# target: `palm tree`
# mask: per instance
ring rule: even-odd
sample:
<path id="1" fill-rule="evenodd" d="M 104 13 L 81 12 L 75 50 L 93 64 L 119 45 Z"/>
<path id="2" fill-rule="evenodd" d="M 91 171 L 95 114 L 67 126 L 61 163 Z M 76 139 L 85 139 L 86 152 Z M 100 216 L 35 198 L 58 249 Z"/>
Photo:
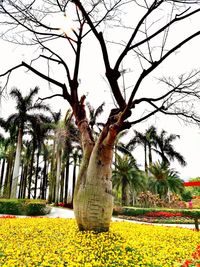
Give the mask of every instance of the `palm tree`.
<path id="1" fill-rule="evenodd" d="M 169 168 L 169 164 L 168 166 L 165 162 L 159 162 L 159 161 L 155 163 L 149 168 L 150 175 L 149 173 L 149 190 L 156 194 L 159 194 L 160 198 L 166 199 L 169 192 L 177 194 L 181 194 L 184 191 L 183 180 L 180 179 L 177 172 L 174 170 Z"/>
<path id="2" fill-rule="evenodd" d="M 98 123 L 97 120 L 98 117 L 103 113 L 103 109 L 105 104 L 104 102 L 95 109 L 95 108 L 91 106 L 89 102 L 86 103 L 86 104 L 89 111 L 89 125 L 91 126 L 91 130 L 94 135 L 98 135 L 98 134 L 94 129 L 95 126 L 99 128 L 101 125 L 102 127 L 102 123 Z"/>
<path id="3" fill-rule="evenodd" d="M 76 145 L 73 150 L 72 152 L 73 164 L 73 168 L 72 183 L 72 196 L 71 203 L 73 206 L 73 202 L 74 196 L 75 186 L 77 175 L 76 170 L 78 165 L 80 165 L 80 160 L 82 156 L 82 153 L 80 145 Z"/>
<path id="4" fill-rule="evenodd" d="M 152 163 L 152 146 L 154 146 L 156 145 L 155 141 L 156 137 L 156 129 L 154 126 L 150 126 L 145 132 L 144 134 L 135 130 L 135 135 L 129 142 L 129 147 L 133 146 L 134 147 L 137 145 L 142 145 L 144 149 L 144 160 L 145 170 L 146 174 L 148 172 L 148 168 Z M 147 157 L 149 159 L 147 161 Z M 149 160 L 149 163 L 148 165 L 148 161 Z"/>
<path id="5" fill-rule="evenodd" d="M 56 162 L 55 158 L 56 150 L 56 140 L 55 142 L 56 129 L 58 125 L 61 118 L 61 111 L 57 112 L 51 112 L 52 118 L 53 118 L 52 122 L 53 126 L 52 132 L 53 131 L 52 137 L 53 141 L 51 152 L 50 169 L 50 173 L 48 173 L 49 187 L 48 198 L 48 202 L 50 203 L 55 202 L 55 195 L 56 171 Z"/>
<path id="6" fill-rule="evenodd" d="M 51 124 L 51 118 L 40 114 L 40 116 L 36 116 L 35 119 L 36 120 L 32 120 L 33 136 L 34 134 L 35 144 L 35 148 L 37 148 L 36 163 L 35 177 L 34 196 L 32 197 L 36 198 L 37 196 L 38 182 L 39 170 L 40 170 L 39 166 L 39 162 L 42 149 L 45 149 L 45 141 L 48 136 L 49 133 L 53 126 Z"/>
<path id="7" fill-rule="evenodd" d="M 176 160 L 183 166 L 187 165 L 186 164 L 186 162 L 183 156 L 175 150 L 172 144 L 172 142 L 178 138 L 180 138 L 180 136 L 175 134 L 171 134 L 167 136 L 167 132 L 164 130 L 162 130 L 160 134 L 156 136 L 156 143 L 158 148 L 156 149 L 155 147 L 154 151 L 161 156 L 162 160 L 165 164 L 170 164 L 170 162 Z"/>
<path id="8" fill-rule="evenodd" d="M 11 188 L 12 178 L 11 180 L 13 170 L 14 160 L 15 147 L 17 135 L 17 129 L 16 125 L 9 121 L 5 120 L 2 118 L 0 118 L 0 126 L 7 132 L 9 132 L 9 137 L 2 140 L 3 144 L 3 153 L 7 164 L 6 169 L 6 174 L 4 175 L 5 164 L 3 164 L 3 167 L 1 173 L 1 179 L 3 182 L 3 177 L 5 177 L 4 181 L 3 190 L 3 195 L 5 198 L 9 198 L 11 193 Z"/>
<path id="9" fill-rule="evenodd" d="M 17 196 L 18 179 L 19 175 L 20 164 L 20 160 L 22 145 L 22 140 L 25 127 L 27 122 L 35 119 L 35 114 L 32 112 L 37 111 L 41 110 L 45 111 L 49 110 L 48 106 L 40 103 L 34 103 L 33 105 L 33 100 L 34 98 L 37 94 L 40 88 L 36 87 L 34 89 L 30 89 L 30 91 L 28 95 L 24 97 L 22 95 L 19 89 L 15 88 L 11 90 L 10 94 L 12 98 L 16 100 L 17 104 L 16 106 L 17 112 L 13 114 L 8 117 L 7 121 L 17 125 L 18 129 L 17 147 L 16 150 L 14 166 L 12 179 L 11 198 L 16 198 Z"/>
<path id="10" fill-rule="evenodd" d="M 121 199 L 122 205 L 126 205 L 130 204 L 130 200 L 129 198 L 130 192 L 132 193 L 135 198 L 137 194 L 137 193 L 145 187 L 145 183 L 144 176 L 137 166 L 135 159 L 132 158 L 134 157 L 130 157 L 127 155 L 122 156 L 117 155 L 116 167 L 114 171 L 113 172 L 113 177 L 112 175 L 113 181 L 113 187 L 117 189 L 121 188 Z"/>

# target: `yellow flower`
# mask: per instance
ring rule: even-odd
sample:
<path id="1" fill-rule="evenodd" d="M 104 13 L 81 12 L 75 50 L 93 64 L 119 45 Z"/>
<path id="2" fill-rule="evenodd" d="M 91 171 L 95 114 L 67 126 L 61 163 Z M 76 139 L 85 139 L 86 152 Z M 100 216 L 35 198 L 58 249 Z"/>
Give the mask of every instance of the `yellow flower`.
<path id="1" fill-rule="evenodd" d="M 97 234 L 90 232 L 79 232 L 74 219 L 61 219 L 39 218 L 23 219 L 19 219 L 8 219 L 0 220 L 0 266 L 4 267 L 25 266 L 30 266 L 83 267 L 140 267 L 149 266 L 160 267 L 179 267 L 185 258 L 190 258 L 196 247 L 200 242 L 200 236 L 198 232 L 187 229 L 134 224 L 126 222 L 118 222 L 112 223 L 109 232 Z"/>

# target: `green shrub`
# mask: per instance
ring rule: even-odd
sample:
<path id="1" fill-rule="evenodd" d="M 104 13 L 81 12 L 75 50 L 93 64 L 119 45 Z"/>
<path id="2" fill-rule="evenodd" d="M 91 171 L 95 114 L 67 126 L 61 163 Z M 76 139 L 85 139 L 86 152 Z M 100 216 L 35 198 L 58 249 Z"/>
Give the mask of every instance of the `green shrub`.
<path id="1" fill-rule="evenodd" d="M 30 203 L 26 203 L 26 215 L 33 215 L 31 216 L 43 215 L 48 214 L 50 211 L 50 207 L 47 207 L 46 204 L 47 203 L 28 202 Z"/>
<path id="2" fill-rule="evenodd" d="M 145 213 L 154 212 L 166 212 L 177 213 L 181 213 L 187 216 L 194 218 L 200 218 L 200 209 L 175 209 L 157 208 L 144 208 L 126 207 L 121 207 L 120 209 L 116 208 L 114 208 L 113 215 L 119 215 L 132 216 L 145 215 Z"/>
<path id="3" fill-rule="evenodd" d="M 46 202 L 42 200 L 38 200 L 20 199 L 0 199 L 0 214 L 4 214 L 21 215 L 44 215 L 49 213 L 50 212 L 50 208 L 46 206 Z"/>
<path id="4" fill-rule="evenodd" d="M 0 213 L 2 214 L 6 214 L 21 215 L 19 214 L 23 213 L 23 205 L 24 201 L 15 199 L 0 199 Z"/>

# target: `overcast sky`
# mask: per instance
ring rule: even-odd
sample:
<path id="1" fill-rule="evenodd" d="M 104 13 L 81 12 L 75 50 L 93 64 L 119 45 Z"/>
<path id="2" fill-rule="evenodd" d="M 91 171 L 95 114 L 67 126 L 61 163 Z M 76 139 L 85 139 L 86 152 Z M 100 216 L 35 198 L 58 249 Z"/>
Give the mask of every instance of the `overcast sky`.
<path id="1" fill-rule="evenodd" d="M 182 122 L 174 118 L 157 115 L 130 130 L 130 136 L 132 135 L 134 129 L 144 132 L 152 124 L 156 126 L 159 133 L 163 128 L 170 134 L 177 134 L 182 137 L 174 143 L 175 149 L 183 155 L 187 162 L 187 167 L 182 167 L 175 162 L 172 165 L 175 169 L 179 171 L 180 177 L 185 180 L 191 177 L 195 177 L 200 176 L 200 131 L 198 127 L 193 125 L 187 126 Z M 111 107 L 112 101 L 109 88 L 106 82 L 102 77 L 104 74 L 104 70 L 101 57 L 99 57 L 96 51 L 96 45 L 99 46 L 95 41 L 87 42 L 87 48 L 83 55 L 81 67 L 81 81 L 80 90 L 87 94 L 87 99 L 94 108 L 100 105 L 103 101 L 107 102 L 108 107 Z M 158 89 L 161 86 L 154 78 L 162 76 L 177 75 L 195 68 L 200 68 L 199 63 L 199 58 L 200 36 L 188 44 L 169 59 L 145 82 L 143 86 L 148 91 L 149 87 L 157 85 Z M 0 69 L 0 74 L 9 68 L 19 63 L 23 60 L 29 61 L 33 55 L 33 50 L 30 48 L 16 46 L 0 41 L 1 48 L 0 53 L 1 62 Z M 12 88 L 12 86 L 15 86 L 24 92 L 35 86 L 39 86 L 40 90 L 41 96 L 51 95 L 54 91 L 50 90 L 47 83 L 31 73 L 27 73 L 24 69 L 19 69 L 12 74 L 8 85 L 8 89 Z M 13 107 L 14 103 L 5 96 L 2 100 L 1 107 L 1 114 L 5 117 L 14 111 Z M 64 100 L 60 98 L 56 98 L 49 101 L 55 111 L 58 111 L 61 107 L 63 115 L 69 107 L 68 103 Z M 143 164 L 144 153 L 143 150 L 138 148 L 134 154 L 139 164 Z M 194 26 L 193 21 L 187 24 L 188 30 Z M 92 67 L 88 72 L 88 67 L 92 64 L 96 67 Z M 185 31 L 185 25 L 181 28 L 179 30 Z M 109 109 L 105 109 L 105 113 L 108 113 Z M 175 39 L 177 36 L 177 31 L 174 35 Z M 1 80 L 3 85 L 4 80 Z"/>

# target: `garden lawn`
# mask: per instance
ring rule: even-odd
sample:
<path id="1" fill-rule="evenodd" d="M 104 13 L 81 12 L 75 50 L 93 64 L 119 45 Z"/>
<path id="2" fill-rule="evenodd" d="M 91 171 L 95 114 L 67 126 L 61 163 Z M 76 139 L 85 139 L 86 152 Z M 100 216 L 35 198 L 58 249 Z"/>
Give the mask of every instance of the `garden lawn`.
<path id="1" fill-rule="evenodd" d="M 49 266 L 60 267 L 58 266 L 75 267 L 128 267 L 132 266 L 136 267 L 140 266 L 163 267 L 167 266 L 171 267 L 176 266 L 181 266 L 186 259 L 190 259 L 196 248 L 200 242 L 200 233 L 192 230 L 181 228 L 156 226 L 135 224 L 127 222 L 112 222 L 109 233 L 102 233 L 98 234 L 89 232 L 79 232 L 74 219 L 48 218 L 6 218 L 0 220 L 0 266 L 18 266 Z"/>

